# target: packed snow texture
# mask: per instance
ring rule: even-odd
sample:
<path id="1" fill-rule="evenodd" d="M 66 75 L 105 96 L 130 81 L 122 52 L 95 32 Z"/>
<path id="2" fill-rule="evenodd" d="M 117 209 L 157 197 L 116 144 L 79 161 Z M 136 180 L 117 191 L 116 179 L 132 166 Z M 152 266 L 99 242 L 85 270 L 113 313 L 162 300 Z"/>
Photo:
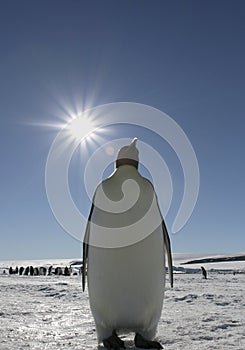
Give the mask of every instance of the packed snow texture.
<path id="1" fill-rule="evenodd" d="M 90 311 L 87 291 L 82 293 L 80 276 L 32 276 L 4 275 L 0 274 L 0 350 L 46 349 L 51 350 L 70 349 L 74 350 L 97 349 L 96 333 L 93 318 Z M 245 350 L 245 295 L 244 291 L 245 279 L 245 274 L 227 274 L 209 273 L 207 280 L 202 279 L 201 274 L 175 274 L 174 279 L 174 289 L 169 289 L 167 280 L 164 304 L 157 337 L 165 349 L 174 350 Z M 133 347 L 133 333 L 121 336 L 128 347 Z M 103 350 L 102 345 L 98 349 Z"/>

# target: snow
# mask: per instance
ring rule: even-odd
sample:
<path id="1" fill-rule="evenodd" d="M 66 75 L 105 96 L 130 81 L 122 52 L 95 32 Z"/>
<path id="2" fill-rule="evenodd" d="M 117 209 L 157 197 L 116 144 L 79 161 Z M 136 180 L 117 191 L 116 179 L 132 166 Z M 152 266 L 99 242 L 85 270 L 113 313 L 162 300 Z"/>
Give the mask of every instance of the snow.
<path id="1" fill-rule="evenodd" d="M 96 333 L 93 319 L 90 311 L 87 291 L 82 293 L 80 276 L 29 276 L 7 275 L 0 274 L 0 333 L 1 337 L 0 350 L 47 349 L 51 350 L 70 349 L 74 350 L 97 349 Z M 163 312 L 159 324 L 158 339 L 167 350 L 245 350 L 245 316 L 244 312 L 245 302 L 245 274 L 226 274 L 209 272 L 207 280 L 202 279 L 201 274 L 174 274 L 174 289 L 169 289 L 167 280 Z M 56 262 L 40 261 L 40 266 L 50 264 L 66 266 L 71 259 Z M 133 334 L 122 336 L 128 347 L 133 347 Z M 0 267 L 12 266 L 5 262 L 1 262 Z M 37 266 L 34 261 L 22 265 L 30 265 Z M 13 262 L 13 266 L 21 266 L 20 262 Z M 102 345 L 98 349 L 103 350 Z"/>

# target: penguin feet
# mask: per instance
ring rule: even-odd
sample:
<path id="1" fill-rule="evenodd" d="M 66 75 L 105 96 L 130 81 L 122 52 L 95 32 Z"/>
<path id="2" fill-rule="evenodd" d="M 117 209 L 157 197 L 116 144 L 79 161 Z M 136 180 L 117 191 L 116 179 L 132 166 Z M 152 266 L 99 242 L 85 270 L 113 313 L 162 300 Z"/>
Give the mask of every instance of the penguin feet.
<path id="1" fill-rule="evenodd" d="M 108 338 L 104 340 L 103 339 L 103 344 L 105 348 L 109 349 L 118 350 L 121 348 L 126 349 L 124 342 L 118 337 L 115 331 L 111 334 L 113 335 Z"/>
<path id="2" fill-rule="evenodd" d="M 162 345 L 159 342 L 155 341 L 151 341 L 147 340 L 140 335 L 141 334 L 136 333 L 134 340 L 135 344 L 135 345 L 137 348 L 150 349 L 163 349 Z"/>

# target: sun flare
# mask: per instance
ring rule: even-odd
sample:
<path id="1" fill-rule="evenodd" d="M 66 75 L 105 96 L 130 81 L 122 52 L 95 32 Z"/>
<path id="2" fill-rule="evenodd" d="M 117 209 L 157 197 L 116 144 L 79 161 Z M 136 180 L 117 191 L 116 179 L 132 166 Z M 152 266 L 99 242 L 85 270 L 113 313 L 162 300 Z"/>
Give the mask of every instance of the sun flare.
<path id="1" fill-rule="evenodd" d="M 64 146 L 69 148 L 69 145 L 75 145 L 78 147 L 79 153 L 82 158 L 94 149 L 98 147 L 98 145 L 104 142 L 106 132 L 105 128 L 98 127 L 98 122 L 96 122 L 97 118 L 96 112 L 94 115 L 92 110 L 87 110 L 76 116 L 72 116 L 68 122 L 65 127 L 64 140 Z"/>
<path id="2" fill-rule="evenodd" d="M 92 138 L 92 134 L 95 128 L 95 123 L 92 122 L 92 119 L 87 116 L 82 114 L 83 115 L 78 116 L 74 118 L 68 123 L 67 128 L 71 138 L 75 139 L 76 141 L 80 141 L 85 138 L 86 138 L 87 142 L 91 136 Z"/>

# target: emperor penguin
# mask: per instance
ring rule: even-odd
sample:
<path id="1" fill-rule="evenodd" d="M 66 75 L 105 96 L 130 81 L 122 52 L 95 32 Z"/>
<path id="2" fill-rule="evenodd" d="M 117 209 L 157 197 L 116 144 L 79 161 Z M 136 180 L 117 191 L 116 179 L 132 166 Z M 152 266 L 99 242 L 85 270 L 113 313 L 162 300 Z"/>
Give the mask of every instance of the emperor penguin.
<path id="1" fill-rule="evenodd" d="M 111 176 L 100 183 L 95 191 L 86 229 L 83 245 L 83 259 L 82 286 L 84 291 L 87 278 L 90 307 L 94 318 L 97 333 L 98 345 L 102 342 L 106 349 L 116 349 L 125 348 L 124 342 L 119 338 L 120 334 L 133 332 L 135 336 L 134 341 L 136 347 L 148 349 L 153 348 L 162 348 L 161 344 L 154 340 L 162 310 L 165 286 L 165 253 L 167 256 L 171 288 L 173 284 L 173 276 L 171 247 L 168 232 L 158 204 L 157 196 L 151 182 L 138 172 L 139 152 L 136 146 L 136 137 L 130 144 L 120 149 L 115 164 L 115 169 Z"/>

